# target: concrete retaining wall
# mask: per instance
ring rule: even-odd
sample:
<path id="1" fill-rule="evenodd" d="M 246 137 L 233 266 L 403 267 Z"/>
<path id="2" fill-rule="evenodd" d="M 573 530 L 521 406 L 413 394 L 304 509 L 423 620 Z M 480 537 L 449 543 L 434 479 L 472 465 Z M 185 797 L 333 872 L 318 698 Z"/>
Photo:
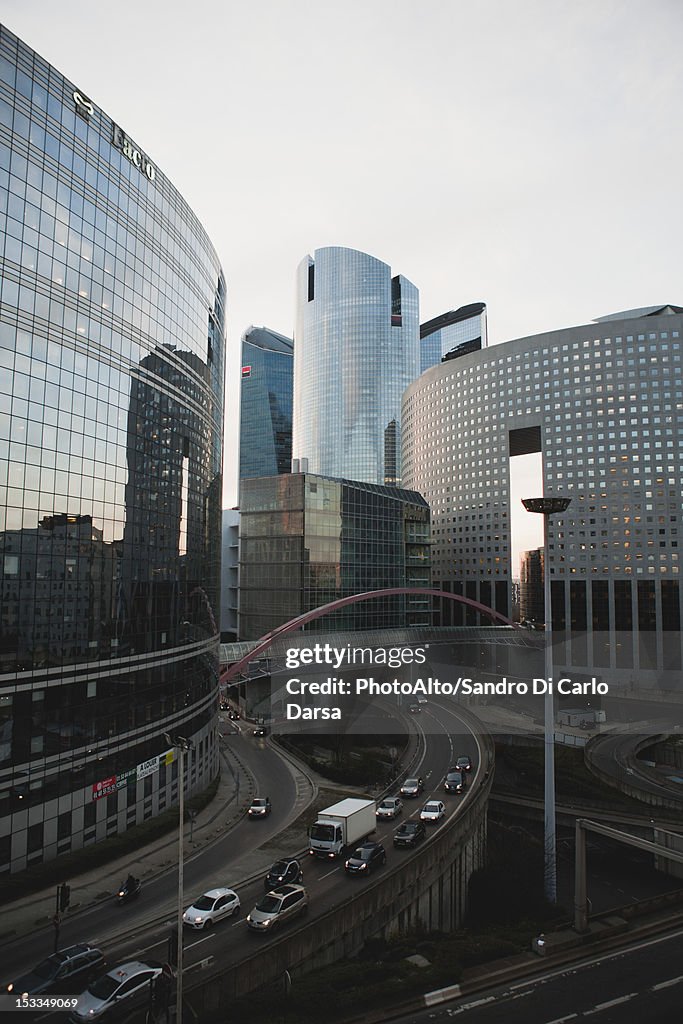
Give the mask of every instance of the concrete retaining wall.
<path id="1" fill-rule="evenodd" d="M 484 865 L 486 845 L 486 813 L 493 776 L 492 769 L 466 797 L 462 812 L 419 850 L 402 853 L 403 866 L 381 873 L 343 903 L 319 917 L 285 930 L 280 938 L 259 948 L 262 936 L 250 933 L 245 938 L 245 956 L 237 963 L 226 965 L 216 974 L 216 964 L 207 965 L 206 971 L 188 975 L 185 986 L 189 1002 L 201 1019 L 218 1019 L 232 1000 L 270 983 L 282 981 L 285 971 L 299 975 L 357 953 L 368 938 L 381 935 L 386 937 L 415 928 L 449 931 L 462 925 L 466 911 L 469 879 L 473 871 Z M 480 736 L 483 766 L 493 764 L 493 745 L 489 736 Z"/>

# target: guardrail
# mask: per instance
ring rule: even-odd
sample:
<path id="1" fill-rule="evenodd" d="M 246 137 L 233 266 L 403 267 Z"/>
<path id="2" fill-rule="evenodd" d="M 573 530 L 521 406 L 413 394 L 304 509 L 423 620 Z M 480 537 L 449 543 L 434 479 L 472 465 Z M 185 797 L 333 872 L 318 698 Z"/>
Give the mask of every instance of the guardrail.
<path id="1" fill-rule="evenodd" d="M 194 977 L 188 976 L 186 990 L 189 1001 L 200 1016 L 216 1014 L 231 1000 L 247 994 L 267 984 L 281 981 L 286 972 L 302 974 L 358 952 L 368 938 L 379 935 L 387 936 L 420 927 L 429 930 L 451 930 L 461 925 L 466 911 L 468 882 L 472 872 L 483 865 L 486 845 L 486 812 L 493 779 L 493 743 L 490 736 L 481 733 L 481 723 L 472 715 L 459 707 L 458 714 L 466 723 L 475 724 L 481 758 L 473 783 L 463 799 L 461 810 L 422 848 L 406 853 L 400 866 L 368 881 L 361 890 L 352 894 L 339 905 L 297 927 L 291 926 L 279 937 L 232 964 L 211 964 Z M 258 936 L 249 936 L 256 946 L 262 939 Z"/>

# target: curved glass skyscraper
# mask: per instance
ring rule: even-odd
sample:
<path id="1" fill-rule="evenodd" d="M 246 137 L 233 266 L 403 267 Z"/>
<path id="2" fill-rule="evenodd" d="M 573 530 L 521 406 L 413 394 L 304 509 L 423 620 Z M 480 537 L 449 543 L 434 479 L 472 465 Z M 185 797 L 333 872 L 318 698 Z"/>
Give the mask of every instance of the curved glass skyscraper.
<path id="1" fill-rule="evenodd" d="M 155 815 L 178 798 L 177 765 L 162 733 L 177 731 L 194 740 L 185 789 L 203 789 L 217 772 L 216 713 L 220 567 L 225 284 L 216 254 L 197 218 L 151 158 L 79 88 L 3 28 L 0 37 L 0 213 L 5 239 L 1 260 L 0 369 L 3 402 L 0 416 L 1 554 L 0 625 L 0 870 L 13 871 L 110 836 Z"/>
<path id="2" fill-rule="evenodd" d="M 397 485 L 401 479 L 400 415 L 402 391 L 419 375 L 419 305 L 417 288 L 403 276 L 392 277 L 389 265 L 360 251 L 338 247 L 316 249 L 314 258 L 306 257 L 298 267 L 294 370 L 293 458 L 306 459 L 309 472 L 377 484 Z"/>

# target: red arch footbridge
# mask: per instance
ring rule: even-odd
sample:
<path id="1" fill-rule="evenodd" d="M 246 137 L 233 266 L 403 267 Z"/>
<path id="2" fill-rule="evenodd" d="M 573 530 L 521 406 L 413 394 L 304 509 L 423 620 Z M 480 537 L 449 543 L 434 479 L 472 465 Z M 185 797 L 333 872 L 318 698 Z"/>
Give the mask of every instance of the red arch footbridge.
<path id="1" fill-rule="evenodd" d="M 400 595 L 431 596 L 448 599 L 471 608 L 487 616 L 500 623 L 524 632 L 521 626 L 495 610 L 473 599 L 432 588 L 419 588 L 399 587 L 371 591 L 344 597 L 299 615 L 278 627 L 262 637 L 253 650 L 222 672 L 219 678 L 220 685 L 225 686 L 238 676 L 250 661 L 260 657 L 276 640 L 303 627 L 310 622 L 345 606 L 376 598 Z"/>

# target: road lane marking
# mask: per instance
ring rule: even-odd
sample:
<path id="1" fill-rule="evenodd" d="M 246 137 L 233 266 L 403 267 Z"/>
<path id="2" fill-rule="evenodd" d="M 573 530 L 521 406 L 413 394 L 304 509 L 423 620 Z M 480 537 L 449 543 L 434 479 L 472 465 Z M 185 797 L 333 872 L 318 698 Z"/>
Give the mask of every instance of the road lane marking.
<path id="1" fill-rule="evenodd" d="M 683 975 L 675 978 L 664 981 L 659 983 L 652 986 L 651 991 L 656 991 L 667 988 L 680 983 L 683 982 Z"/>
<path id="2" fill-rule="evenodd" d="M 596 955 L 577 964 L 571 968 L 563 967 L 539 976 L 535 980 L 535 985 L 542 984 L 558 976 L 576 974 L 582 970 L 613 959 L 625 958 L 627 955 L 658 944 L 683 936 L 683 929 L 677 929 L 672 932 L 646 940 L 628 947 L 623 948 L 612 953 Z M 509 987 L 510 991 L 532 983 L 528 980 Z"/>
<path id="3" fill-rule="evenodd" d="M 134 957 L 138 957 L 142 953 L 148 950 L 153 949 L 157 946 L 161 945 L 165 945 L 168 943 L 168 939 L 166 938 L 153 943 L 134 952 L 131 956 Z"/>
<path id="4" fill-rule="evenodd" d="M 577 1013 L 572 1013 L 567 1015 L 560 1018 L 557 1018 L 552 1021 L 545 1023 L 548 1024 L 565 1024 L 569 1021 L 578 1017 Z"/>
<path id="5" fill-rule="evenodd" d="M 626 1002 L 639 995 L 636 991 L 596 1005 L 594 1008 L 584 1011 L 584 1016 L 586 1016 L 601 1012 L 604 1010 Z"/>
<path id="6" fill-rule="evenodd" d="M 461 993 L 461 988 L 459 984 L 455 984 L 426 994 L 424 996 L 424 1001 L 426 1006 L 431 1006 L 450 999 L 457 998 Z"/>
<path id="7" fill-rule="evenodd" d="M 215 934 L 212 933 L 207 935 L 193 943 L 184 946 L 184 949 L 188 950 L 198 945 L 207 940 L 215 938 Z"/>
<path id="8" fill-rule="evenodd" d="M 319 876 L 318 880 L 323 880 L 341 869 L 341 866 L 337 866 L 339 867 L 336 867 L 326 874 L 322 876 Z"/>

